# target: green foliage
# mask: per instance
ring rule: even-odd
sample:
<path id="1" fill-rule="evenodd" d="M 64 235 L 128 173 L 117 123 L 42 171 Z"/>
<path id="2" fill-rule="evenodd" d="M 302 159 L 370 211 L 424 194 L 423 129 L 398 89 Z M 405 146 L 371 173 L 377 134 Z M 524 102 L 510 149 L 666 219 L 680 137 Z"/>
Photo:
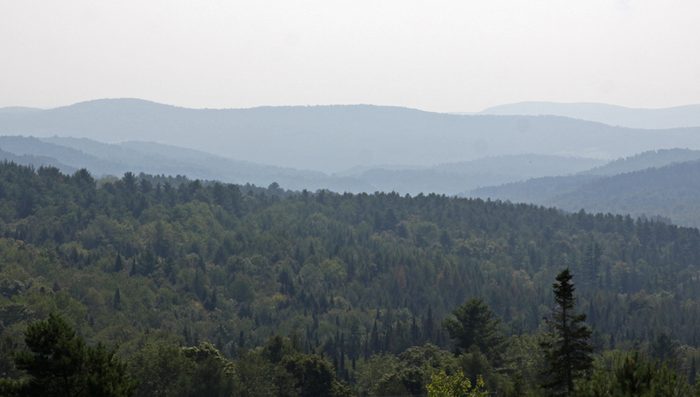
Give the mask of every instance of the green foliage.
<path id="1" fill-rule="evenodd" d="M 470 299 L 468 302 L 460 306 L 452 312 L 453 317 L 449 317 L 445 320 L 444 325 L 448 332 L 451 338 L 455 340 L 456 349 L 458 353 L 470 351 L 474 347 L 485 354 L 493 365 L 499 365 L 504 345 L 504 340 L 500 326 L 500 321 L 483 301 L 479 299 Z"/>
<path id="2" fill-rule="evenodd" d="M 642 340 L 670 329 L 681 343 L 693 343 L 695 326 L 675 327 L 676 320 L 700 318 L 699 286 L 692 282 L 696 264 L 700 262 L 700 237 L 696 230 L 611 215 L 565 214 L 537 207 L 429 195 L 404 198 L 396 194 L 342 195 L 325 192 L 295 194 L 243 186 L 204 183 L 185 179 L 129 175 L 97 184 L 82 172 L 70 177 L 49 168 L 34 170 L 6 163 L 0 167 L 0 255 L 2 280 L 9 280 L 0 299 L 0 308 L 11 303 L 43 315 L 60 308 L 89 340 L 127 342 L 140 338 L 146 328 L 191 337 L 183 342 L 195 346 L 200 340 L 223 341 L 218 347 L 227 354 L 234 355 L 239 334 L 243 331 L 245 347 L 259 346 L 275 333 L 299 332 L 301 346 L 318 352 L 328 346 L 329 360 L 341 362 L 340 334 L 344 334 L 344 357 L 347 362 L 382 352 L 398 353 L 411 346 L 428 342 L 447 348 L 447 334 L 436 324 L 471 296 L 480 296 L 503 321 L 503 332 L 534 332 L 548 309 L 548 277 L 562 261 L 586 277 L 578 297 L 604 343 Z M 17 319 L 26 324 L 30 317 Z"/>
<path id="3" fill-rule="evenodd" d="M 18 368 L 26 373 L 27 379 L 17 383 L 16 387 L 18 395 L 65 396 L 130 396 L 135 386 L 126 374 L 126 366 L 115 356 L 115 352 L 107 349 L 102 345 L 88 346 L 62 318 L 52 314 L 47 320 L 30 324 L 25 333 L 25 342 L 28 349 L 17 354 L 15 360 Z"/>
<path id="4" fill-rule="evenodd" d="M 196 393 L 263 395 L 304 392 L 299 380 L 309 376 L 328 386 L 328 368 L 333 375 L 332 393 L 345 393 L 347 383 L 360 395 L 377 394 L 380 386 L 388 392 L 423 393 L 434 372 L 443 368 L 449 376 L 461 368 L 472 381 L 481 374 L 489 389 L 502 395 L 536 393 L 535 375 L 543 365 L 542 353 L 535 350 L 541 318 L 549 313 L 551 275 L 565 264 L 582 277 L 577 287 L 577 306 L 595 330 L 591 340 L 601 350 L 641 344 L 660 357 L 671 340 L 677 360 L 671 370 L 688 373 L 700 326 L 700 284 L 696 283 L 700 258 L 700 233 L 694 229 L 612 215 L 568 214 L 541 207 L 430 195 L 366 194 L 302 193 L 144 175 L 94 181 L 85 171 L 66 176 L 51 168 L 32 169 L 6 163 L 0 166 L 0 342 L 0 367 L 8 385 L 17 385 L 21 374 L 8 357 L 21 347 L 21 334 L 28 324 L 59 311 L 90 344 L 117 343 L 120 357 L 129 358 L 129 374 L 139 381 L 136 395 L 186 395 Z M 275 354 L 269 340 L 277 334 L 285 337 Z M 448 352 L 451 335 L 461 355 L 457 357 Z M 477 295 L 483 302 L 467 301 Z M 448 327 L 438 326 L 445 317 Z"/>
<path id="5" fill-rule="evenodd" d="M 505 378 L 510 382 L 508 395 L 521 396 L 528 396 L 539 395 L 540 388 L 537 381 L 544 369 L 544 356 L 539 342 L 542 337 L 540 334 L 524 334 L 510 337 L 507 342 L 507 348 L 504 354 L 505 367 L 501 379 Z M 486 380 L 490 388 L 495 388 L 491 384 L 491 380 L 486 372 L 481 373 L 487 376 Z"/>
<path id="6" fill-rule="evenodd" d="M 361 365 L 357 373 L 358 377 L 357 382 L 360 395 L 382 396 L 389 395 L 412 395 L 419 396 L 424 394 L 426 385 L 430 382 L 432 375 L 440 370 L 456 373 L 459 369 L 458 359 L 450 353 L 433 345 L 427 344 L 423 346 L 413 346 L 395 357 L 384 355 L 375 356 Z"/>
<path id="7" fill-rule="evenodd" d="M 484 383 L 482 378 L 478 376 L 476 383 L 473 388 L 471 381 L 460 372 L 448 376 L 445 371 L 440 371 L 432 375 L 430 383 L 426 386 L 428 393 L 428 397 L 486 397 L 490 395 L 484 388 Z"/>
<path id="8" fill-rule="evenodd" d="M 576 396 L 585 397 L 603 397 L 607 396 L 624 397 L 679 397 L 697 395 L 685 379 L 670 369 L 667 365 L 653 362 L 647 359 L 637 352 L 626 353 L 620 352 L 610 352 L 598 359 L 590 381 L 577 383 Z"/>
<path id="9" fill-rule="evenodd" d="M 147 344 L 137 352 L 133 356 L 129 362 L 129 371 L 132 377 L 140 380 L 135 395 L 140 397 L 155 396 L 153 397 L 182 396 L 189 395 L 196 381 L 193 377 L 196 364 L 186 356 L 181 348 L 171 343 L 158 342 Z"/>
<path id="10" fill-rule="evenodd" d="M 270 339 L 263 348 L 248 353 L 239 361 L 236 369 L 237 377 L 237 387 L 242 396 L 271 395 L 303 397 L 319 396 L 340 397 L 349 395 L 349 389 L 337 379 L 334 369 L 327 360 L 317 354 L 304 354 L 298 351 L 291 340 L 277 336 Z"/>

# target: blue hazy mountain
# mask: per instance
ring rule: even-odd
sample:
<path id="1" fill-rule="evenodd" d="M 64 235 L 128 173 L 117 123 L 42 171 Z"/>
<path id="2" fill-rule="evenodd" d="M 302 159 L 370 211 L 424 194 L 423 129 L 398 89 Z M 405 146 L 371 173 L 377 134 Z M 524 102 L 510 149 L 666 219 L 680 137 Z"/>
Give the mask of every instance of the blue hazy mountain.
<path id="1" fill-rule="evenodd" d="M 37 168 L 45 166 L 58 168 L 61 172 L 70 174 L 76 171 L 78 169 L 63 164 L 55 159 L 50 157 L 29 155 L 19 155 L 5 151 L 0 149 L 0 162 L 12 162 L 18 164 Z"/>
<path id="2" fill-rule="evenodd" d="M 442 114 L 404 108 L 362 105 L 265 107 L 246 109 L 188 109 L 134 99 L 111 99 L 90 101 L 53 109 L 24 112 L 0 113 L 0 134 L 47 137 L 55 135 L 81 137 L 104 142 L 149 141 L 200 150 L 236 160 L 300 169 L 308 169 L 332 173 L 358 166 L 377 166 L 383 164 L 405 164 L 424 167 L 441 163 L 460 162 L 486 157 L 530 153 L 544 153 L 553 155 L 602 158 L 616 158 L 652 149 L 678 147 L 700 148 L 700 128 L 657 130 L 631 129 L 555 116 L 507 116 Z"/>
<path id="3" fill-rule="evenodd" d="M 598 103 L 565 103 L 543 102 L 521 102 L 496 106 L 485 109 L 479 114 L 500 115 L 552 115 L 579 119 L 632 128 L 661 129 L 673 128 L 694 127 L 700 126 L 700 104 L 656 109 L 634 108 Z"/>
<path id="4" fill-rule="evenodd" d="M 483 186 L 519 181 L 544 176 L 574 174 L 604 164 L 602 160 L 586 158 L 529 154 L 488 157 L 464 162 L 440 164 L 432 167 L 414 168 L 404 167 L 400 168 L 384 167 L 366 169 L 353 174 L 358 178 L 374 186 L 383 191 L 396 191 L 414 194 L 422 192 L 431 192 L 449 194 L 461 193 L 460 188 L 473 189 Z"/>
<path id="5" fill-rule="evenodd" d="M 649 168 L 654 168 L 663 167 L 675 163 L 679 163 L 691 161 L 700 160 L 700 150 L 695 150 L 675 148 L 676 149 L 663 149 L 645 152 L 612 161 L 584 172 L 584 174 L 609 176 L 619 174 L 643 170 Z"/>
<path id="6" fill-rule="evenodd" d="M 16 136 L 0 136 L 0 149 L 17 156 L 29 156 L 22 163 L 36 166 L 60 164 L 63 170 L 87 169 L 97 176 L 120 175 L 128 171 L 170 175 L 182 175 L 192 178 L 240 183 L 250 183 L 262 186 L 275 182 L 288 189 L 300 190 L 305 189 L 314 190 L 322 188 L 340 192 L 357 192 L 394 191 L 413 194 L 424 193 L 436 193 L 452 195 L 482 186 L 523 180 L 545 175 L 559 175 L 575 173 L 601 164 L 601 160 L 567 157 L 537 155 L 533 154 L 493 157 L 458 163 L 448 163 L 430 167 L 406 167 L 358 168 L 335 174 L 263 165 L 230 159 L 195 150 L 150 142 L 130 141 L 117 144 L 104 143 L 84 138 L 56 137 L 40 138 Z"/>
<path id="7" fill-rule="evenodd" d="M 183 175 L 191 178 L 229 182 L 244 184 L 249 183 L 266 186 L 274 181 L 289 189 L 309 189 L 314 190 L 322 188 L 343 191 L 370 191 L 372 186 L 362 185 L 362 181 L 352 178 L 331 178 L 321 172 L 298 170 L 257 164 L 229 159 L 194 150 L 146 142 L 127 142 L 119 144 L 109 144 L 83 138 L 56 137 L 42 138 L 15 136 L 0 136 L 0 150 L 16 155 L 28 157 L 23 164 L 38 166 L 45 165 L 64 164 L 73 169 L 85 168 L 98 177 L 110 175 L 119 176 L 127 172 L 173 175 Z M 47 159 L 41 162 L 30 162 L 31 157 Z"/>

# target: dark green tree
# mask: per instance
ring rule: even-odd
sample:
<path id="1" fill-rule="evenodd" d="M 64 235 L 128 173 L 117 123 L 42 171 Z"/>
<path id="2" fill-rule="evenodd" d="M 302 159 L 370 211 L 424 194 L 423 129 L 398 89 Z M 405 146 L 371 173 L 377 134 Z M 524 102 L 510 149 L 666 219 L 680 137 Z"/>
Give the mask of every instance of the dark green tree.
<path id="1" fill-rule="evenodd" d="M 115 291 L 113 298 L 113 308 L 116 310 L 120 310 L 122 309 L 121 298 L 121 294 L 119 289 L 118 287 Z"/>
<path id="2" fill-rule="evenodd" d="M 122 258 L 120 254 L 117 254 L 113 268 L 113 271 L 116 272 L 121 272 L 124 268 L 124 266 Z"/>
<path id="3" fill-rule="evenodd" d="M 18 353 L 15 359 L 17 368 L 26 372 L 29 378 L 18 387 L 18 395 L 35 396 L 65 396 L 88 397 L 109 396 L 113 397 L 130 396 L 135 386 L 126 373 L 126 366 L 115 356 L 115 352 L 100 345 L 89 347 L 62 318 L 53 314 L 46 320 L 30 324 L 25 332 L 25 344 L 29 350 Z"/>
<path id="4" fill-rule="evenodd" d="M 160 341 L 147 343 L 130 359 L 129 366 L 131 376 L 140 381 L 134 395 L 138 397 L 167 397 L 172 396 L 179 397 L 191 392 L 193 388 L 193 375 L 195 371 L 196 363 L 185 355 L 182 348 L 175 343 L 159 340 Z"/>
<path id="5" fill-rule="evenodd" d="M 574 309 L 575 305 L 573 277 L 570 271 L 566 269 L 558 274 L 553 285 L 554 295 L 556 304 L 551 317 L 547 321 L 550 331 L 545 340 L 541 345 L 544 351 L 546 365 L 543 385 L 550 395 L 557 396 L 568 396 L 572 394 L 575 380 L 587 376 L 592 365 L 590 337 L 592 332 L 584 322 L 586 317 L 584 314 L 577 314 Z"/>
<path id="6" fill-rule="evenodd" d="M 501 362 L 504 343 L 504 339 L 500 325 L 500 321 L 485 303 L 480 299 L 471 299 L 456 309 L 452 312 L 452 316 L 447 318 L 444 322 L 444 326 L 447 330 L 451 338 L 454 340 L 456 352 L 460 354 L 471 350 L 473 346 L 477 347 L 489 360 L 493 366 L 498 366 Z"/>

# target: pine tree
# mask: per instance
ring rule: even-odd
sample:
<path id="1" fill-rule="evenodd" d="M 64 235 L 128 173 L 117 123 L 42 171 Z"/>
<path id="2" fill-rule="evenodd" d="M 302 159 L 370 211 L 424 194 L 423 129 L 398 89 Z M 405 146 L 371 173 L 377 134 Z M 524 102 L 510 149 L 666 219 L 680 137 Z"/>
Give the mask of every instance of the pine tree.
<path id="1" fill-rule="evenodd" d="M 119 288 L 118 287 L 115 291 L 113 299 L 113 308 L 116 310 L 121 310 L 122 307 L 121 302 L 121 296 Z"/>
<path id="2" fill-rule="evenodd" d="M 585 314 L 576 314 L 574 310 L 575 302 L 574 294 L 575 287 L 571 281 L 573 277 L 568 268 L 557 275 L 553 288 L 556 304 L 551 318 L 547 320 L 550 332 L 546 341 L 541 344 L 546 360 L 546 367 L 544 375 L 545 381 L 543 385 L 551 396 L 568 396 L 572 394 L 574 387 L 574 381 L 587 375 L 592 366 L 590 337 L 592 332 L 584 322 L 586 318 Z"/>
<path id="3" fill-rule="evenodd" d="M 450 336 L 455 342 L 455 347 L 458 353 L 463 353 L 472 350 L 473 346 L 477 347 L 489 360 L 492 365 L 496 366 L 500 365 L 504 344 L 504 339 L 500 327 L 500 321 L 485 303 L 480 299 L 470 299 L 469 301 L 453 311 L 453 316 L 446 319 L 444 325 Z"/>
<path id="4" fill-rule="evenodd" d="M 377 321 L 375 318 L 371 333 L 371 350 L 373 354 L 375 354 L 381 351 L 381 348 L 378 328 L 377 325 Z"/>
<path id="5" fill-rule="evenodd" d="M 132 261 L 132 265 L 130 269 L 129 276 L 135 276 L 139 273 L 138 272 L 136 260 L 135 257 Z"/>
<path id="6" fill-rule="evenodd" d="M 15 358 L 16 366 L 27 373 L 27 380 L 17 385 L 17 395 L 36 396 L 66 396 L 85 397 L 90 396 L 119 397 L 132 395 L 135 385 L 127 374 L 126 364 L 120 361 L 113 350 L 107 349 L 103 345 L 87 346 L 82 338 L 61 317 L 51 314 L 47 320 L 30 324 L 25 332 L 25 343 L 28 349 L 18 353 Z"/>

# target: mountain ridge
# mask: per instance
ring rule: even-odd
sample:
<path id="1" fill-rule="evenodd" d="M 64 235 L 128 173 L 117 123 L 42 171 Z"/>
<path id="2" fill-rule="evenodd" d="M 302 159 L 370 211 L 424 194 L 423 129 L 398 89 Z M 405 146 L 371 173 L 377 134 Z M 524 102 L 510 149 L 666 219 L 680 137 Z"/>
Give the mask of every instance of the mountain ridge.
<path id="1" fill-rule="evenodd" d="M 21 114 L 0 114 L 0 133 L 6 135 L 63 136 L 84 137 L 103 142 L 115 143 L 129 140 L 150 141 L 195 149 L 230 158 L 278 166 L 335 173 L 360 165 L 403 164 L 430 166 L 440 163 L 466 161 L 490 156 L 511 155 L 525 152 L 612 159 L 656 148 L 683 147 L 700 148 L 700 127 L 664 130 L 630 129 L 556 116 L 530 116 L 458 115 L 429 112 L 407 108 L 358 105 L 263 107 L 244 109 L 191 109 L 134 99 L 89 101 L 64 107 Z"/>
<path id="2" fill-rule="evenodd" d="M 631 128 L 664 129 L 671 128 L 680 128 L 700 126 L 700 104 L 692 104 L 660 108 L 638 108 L 592 102 L 573 102 L 569 103 L 537 101 L 528 101 L 499 105 L 487 108 L 476 114 L 509 115 L 555 115 L 604 123 L 610 125 L 616 125 Z"/>
<path id="3" fill-rule="evenodd" d="M 54 162 L 70 164 L 72 169 L 85 168 L 97 176 L 120 175 L 126 172 L 147 173 L 162 175 L 183 175 L 191 178 L 265 186 L 275 182 L 287 189 L 298 190 L 307 190 L 327 189 L 338 192 L 356 192 L 395 191 L 404 194 L 434 193 L 451 195 L 480 186 L 521 180 L 553 173 L 572 174 L 602 164 L 601 160 L 532 154 L 494 157 L 456 163 L 445 163 L 431 167 L 369 167 L 353 169 L 336 174 L 328 174 L 317 171 L 293 169 L 231 159 L 196 150 L 150 142 L 131 141 L 115 144 L 100 142 L 85 138 L 55 137 L 40 138 L 17 136 L 0 136 L 0 147 L 20 155 L 49 156 Z"/>
<path id="4" fill-rule="evenodd" d="M 680 225 L 700 228 L 700 206 L 697 199 L 700 195 L 700 153 L 695 153 L 699 157 L 693 161 L 673 162 L 663 165 L 628 171 L 612 175 L 590 173 L 580 173 L 576 175 L 538 178 L 496 186 L 480 188 L 467 193 L 468 196 L 534 204 L 560 208 L 567 211 L 577 211 L 582 209 L 589 212 L 601 212 L 652 217 L 660 216 Z"/>

